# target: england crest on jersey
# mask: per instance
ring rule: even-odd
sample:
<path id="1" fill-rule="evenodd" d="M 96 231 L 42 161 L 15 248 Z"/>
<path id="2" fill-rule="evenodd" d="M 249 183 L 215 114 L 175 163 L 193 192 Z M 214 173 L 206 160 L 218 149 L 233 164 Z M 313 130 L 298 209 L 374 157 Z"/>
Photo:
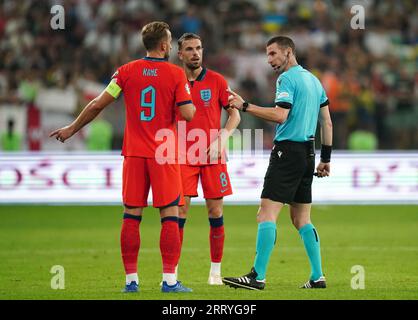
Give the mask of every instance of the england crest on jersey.
<path id="1" fill-rule="evenodd" d="M 211 90 L 209 89 L 204 89 L 206 90 L 201 90 L 200 93 L 201 99 L 206 102 L 208 102 L 211 98 Z"/>

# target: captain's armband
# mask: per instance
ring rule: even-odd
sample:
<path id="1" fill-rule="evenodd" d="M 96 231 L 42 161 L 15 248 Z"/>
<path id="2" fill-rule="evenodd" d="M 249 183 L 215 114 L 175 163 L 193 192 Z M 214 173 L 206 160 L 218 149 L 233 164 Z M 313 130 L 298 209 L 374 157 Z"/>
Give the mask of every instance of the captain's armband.
<path id="1" fill-rule="evenodd" d="M 118 84 L 117 84 L 115 79 L 112 79 L 112 80 L 108 85 L 105 90 L 108 93 L 113 97 L 116 99 L 119 97 L 121 90 L 122 90 Z"/>

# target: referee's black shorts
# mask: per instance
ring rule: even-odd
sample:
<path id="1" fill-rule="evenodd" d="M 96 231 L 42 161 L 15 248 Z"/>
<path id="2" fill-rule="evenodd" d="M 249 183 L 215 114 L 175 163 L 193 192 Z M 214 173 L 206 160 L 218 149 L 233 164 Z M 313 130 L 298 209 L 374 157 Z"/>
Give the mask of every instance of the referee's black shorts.
<path id="1" fill-rule="evenodd" d="M 312 203 L 312 193 L 311 189 L 313 178 L 315 162 L 314 148 L 311 142 L 295 142 L 286 140 L 286 141 L 275 142 L 275 145 L 271 153 L 269 164 L 264 180 L 263 190 L 260 198 L 266 198 L 275 201 L 285 203 Z"/>

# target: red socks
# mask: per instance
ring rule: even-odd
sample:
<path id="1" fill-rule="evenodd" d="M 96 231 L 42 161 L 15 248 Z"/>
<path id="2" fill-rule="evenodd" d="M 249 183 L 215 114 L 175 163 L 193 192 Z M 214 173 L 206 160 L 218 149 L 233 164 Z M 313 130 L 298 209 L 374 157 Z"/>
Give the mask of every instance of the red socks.
<path id="1" fill-rule="evenodd" d="M 210 232 L 209 234 L 210 244 L 211 262 L 220 263 L 222 259 L 223 255 L 224 241 L 225 237 L 223 221 L 223 216 L 217 218 L 209 218 L 210 226 Z M 183 241 L 184 226 L 186 219 L 182 218 L 179 218 L 180 247 L 181 248 Z"/>
<path id="2" fill-rule="evenodd" d="M 139 227 L 141 220 L 142 216 L 137 216 L 125 213 L 122 226 L 121 235 L 120 239 L 121 247 L 122 258 L 126 274 L 137 273 L 137 259 L 140 246 L 140 236 Z"/>
<path id="3" fill-rule="evenodd" d="M 224 241 L 225 237 L 223 221 L 223 217 L 222 216 L 218 218 L 209 218 L 210 226 L 210 235 L 209 233 L 210 246 L 211 262 L 220 263 L 222 259 L 223 255 Z"/>
<path id="4" fill-rule="evenodd" d="M 186 218 L 179 218 L 178 221 L 180 237 L 180 256 L 181 254 L 181 250 L 183 242 L 184 232 L 184 227 L 186 220 Z"/>
<path id="5" fill-rule="evenodd" d="M 162 226 L 160 236 L 160 249 L 162 258 L 163 268 L 163 273 L 175 273 L 175 268 L 177 265 L 179 260 L 181 247 L 179 229 L 178 218 L 173 216 L 169 216 L 161 219 Z"/>
<path id="6" fill-rule="evenodd" d="M 140 236 L 139 227 L 141 220 L 141 216 L 136 216 L 125 213 L 121 233 L 121 246 L 122 258 L 126 274 L 137 273 L 137 261 L 140 244 Z M 161 218 L 162 225 L 160 237 L 160 247 L 163 265 L 163 273 L 175 273 L 175 267 L 177 266 L 180 254 L 180 237 L 177 217 L 167 217 L 162 219 Z"/>
<path id="7" fill-rule="evenodd" d="M 161 219 L 162 226 L 160 236 L 160 248 L 163 266 L 163 273 L 175 273 L 175 268 L 178 264 L 183 236 L 184 221 L 180 221 L 181 225 L 179 229 L 179 218 L 172 216 Z M 121 242 L 121 248 L 122 258 L 126 274 L 137 273 L 137 261 L 140 244 L 140 235 L 139 228 L 142 217 L 125 213 L 123 221 L 120 240 Z M 225 236 L 223 222 L 223 217 L 218 218 L 209 218 L 210 226 L 210 244 L 211 262 L 220 263 L 222 259 Z"/>

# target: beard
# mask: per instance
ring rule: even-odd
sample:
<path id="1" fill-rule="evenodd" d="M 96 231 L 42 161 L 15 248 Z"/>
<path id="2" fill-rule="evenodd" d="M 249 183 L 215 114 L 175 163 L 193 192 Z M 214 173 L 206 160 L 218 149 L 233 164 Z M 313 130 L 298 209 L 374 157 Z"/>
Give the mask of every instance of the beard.
<path id="1" fill-rule="evenodd" d="M 164 56 L 164 58 L 168 60 L 170 56 L 170 52 L 166 52 Z"/>
<path id="2" fill-rule="evenodd" d="M 284 62 L 283 62 L 279 68 L 275 69 L 276 73 L 279 75 L 283 73 L 289 62 L 289 58 L 286 58 Z"/>
<path id="3" fill-rule="evenodd" d="M 201 67 L 201 62 L 196 62 L 194 63 L 186 63 L 187 68 L 191 70 L 195 70 Z"/>

